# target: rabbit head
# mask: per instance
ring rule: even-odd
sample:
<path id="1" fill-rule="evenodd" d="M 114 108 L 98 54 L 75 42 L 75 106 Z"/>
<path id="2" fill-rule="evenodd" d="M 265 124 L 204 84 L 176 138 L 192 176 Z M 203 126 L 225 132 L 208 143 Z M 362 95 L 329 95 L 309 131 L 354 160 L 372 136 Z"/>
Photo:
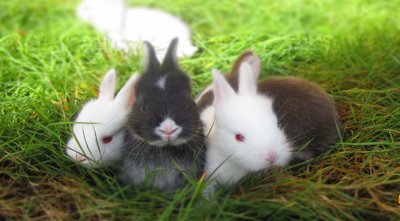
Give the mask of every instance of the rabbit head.
<path id="1" fill-rule="evenodd" d="M 192 142 L 202 136 L 202 125 L 196 105 L 191 94 L 191 82 L 189 77 L 180 69 L 177 58 L 177 49 L 178 39 L 174 39 L 170 45 L 162 65 L 157 60 L 154 49 L 150 43 L 145 42 L 146 51 L 144 72 L 138 81 L 136 88 L 136 94 L 137 100 L 129 119 L 129 131 L 137 138 L 153 146 L 177 146 Z"/>

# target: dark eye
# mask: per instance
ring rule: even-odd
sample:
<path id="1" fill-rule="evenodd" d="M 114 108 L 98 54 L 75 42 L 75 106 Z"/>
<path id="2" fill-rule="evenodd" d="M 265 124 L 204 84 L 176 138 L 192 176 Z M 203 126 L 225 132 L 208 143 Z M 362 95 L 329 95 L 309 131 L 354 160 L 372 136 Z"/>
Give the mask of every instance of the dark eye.
<path id="1" fill-rule="evenodd" d="M 105 144 L 106 144 L 110 143 L 113 139 L 113 136 L 106 136 L 102 138 L 102 142 Z"/>
<path id="2" fill-rule="evenodd" d="M 242 134 L 238 133 L 239 134 L 235 134 L 235 139 L 240 142 L 244 142 L 245 138 Z"/>
<path id="3" fill-rule="evenodd" d="M 141 111 L 143 112 L 147 111 L 146 110 L 145 106 L 141 106 Z"/>

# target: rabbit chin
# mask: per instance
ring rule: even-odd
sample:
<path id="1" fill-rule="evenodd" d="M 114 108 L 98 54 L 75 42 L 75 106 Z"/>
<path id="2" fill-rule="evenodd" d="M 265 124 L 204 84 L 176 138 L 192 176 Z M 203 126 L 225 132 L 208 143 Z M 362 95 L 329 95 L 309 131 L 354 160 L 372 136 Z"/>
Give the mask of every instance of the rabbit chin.
<path id="1" fill-rule="evenodd" d="M 250 155 L 248 159 L 242 159 L 244 158 L 238 159 L 232 158 L 232 161 L 236 163 L 235 164 L 239 165 L 243 168 L 244 168 L 250 172 L 257 172 L 269 169 L 270 168 L 277 168 L 285 166 L 288 162 L 290 158 L 285 156 L 283 156 L 278 160 L 275 162 L 270 162 L 265 160 L 265 158 L 260 157 L 260 155 L 256 156 L 253 156 L 252 160 Z"/>
<path id="2" fill-rule="evenodd" d="M 168 146 L 179 146 L 186 143 L 187 141 L 187 139 L 179 138 L 178 139 L 170 140 L 162 140 L 150 141 L 149 144 L 153 146 L 161 147 Z"/>

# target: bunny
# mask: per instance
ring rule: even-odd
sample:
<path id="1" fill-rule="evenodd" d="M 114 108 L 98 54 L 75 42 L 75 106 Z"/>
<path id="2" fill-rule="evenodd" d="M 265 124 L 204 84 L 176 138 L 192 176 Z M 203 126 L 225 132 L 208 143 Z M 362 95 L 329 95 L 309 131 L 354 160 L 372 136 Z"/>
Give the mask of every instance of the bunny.
<path id="1" fill-rule="evenodd" d="M 178 37 L 181 43 L 178 49 L 178 57 L 191 56 L 199 49 L 191 44 L 191 31 L 187 24 L 178 18 L 166 12 L 156 9 L 141 7 L 127 8 L 125 0 L 83 0 L 77 9 L 78 16 L 84 21 L 91 24 L 101 32 L 105 33 L 114 47 L 126 51 L 137 48 L 144 41 L 148 41 L 152 43 L 156 49 L 158 59 L 162 60 L 170 41 L 174 38 Z"/>
<path id="2" fill-rule="evenodd" d="M 333 101 L 316 85 L 304 79 L 293 77 L 271 77 L 256 83 L 261 71 L 261 59 L 252 52 L 246 52 L 237 60 L 231 75 L 226 75 L 226 79 L 218 70 L 213 70 L 214 85 L 203 92 L 197 100 L 198 107 L 201 112 L 201 118 L 204 123 L 204 132 L 208 134 L 206 160 L 206 172 L 211 181 L 204 193 L 208 194 L 215 190 L 217 183 L 227 186 L 234 184 L 247 174 L 265 170 L 271 167 L 282 167 L 291 163 L 305 161 L 329 149 L 338 140 L 338 114 Z"/>
<path id="3" fill-rule="evenodd" d="M 101 84 L 100 89 L 99 97 L 86 103 L 81 110 L 76 119 L 73 128 L 73 135 L 68 142 L 66 152 L 71 158 L 87 166 L 108 166 L 121 159 L 121 147 L 123 143 L 124 131 L 124 126 L 127 120 L 127 117 L 135 101 L 134 91 L 134 87 L 139 75 L 133 74 L 114 99 L 114 93 L 117 82 L 116 70 L 110 69 L 105 75 Z"/>
<path id="4" fill-rule="evenodd" d="M 123 179 L 133 184 L 158 189 L 162 191 L 172 191 L 184 185 L 189 177 L 199 178 L 203 170 L 205 150 L 203 146 L 204 140 L 203 128 L 197 108 L 191 94 L 191 82 L 189 77 L 181 70 L 177 61 L 176 53 L 178 40 L 174 39 L 170 45 L 162 65 L 157 60 L 154 49 L 150 43 L 146 42 L 145 68 L 142 75 L 135 86 L 136 102 L 128 118 L 127 131 L 125 138 L 126 142 L 123 148 L 123 165 L 121 170 L 125 172 Z"/>

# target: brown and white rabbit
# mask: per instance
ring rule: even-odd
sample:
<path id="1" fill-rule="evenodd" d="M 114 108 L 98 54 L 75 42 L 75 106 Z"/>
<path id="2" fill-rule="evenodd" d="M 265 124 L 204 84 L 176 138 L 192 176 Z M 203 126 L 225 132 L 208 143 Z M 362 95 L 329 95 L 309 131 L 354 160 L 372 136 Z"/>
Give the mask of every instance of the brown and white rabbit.
<path id="1" fill-rule="evenodd" d="M 338 139 L 338 114 L 332 99 L 314 83 L 298 77 L 271 77 L 256 83 L 261 71 L 261 59 L 252 52 L 245 52 L 235 63 L 232 74 L 224 76 L 217 70 L 213 70 L 214 83 L 212 87 L 203 92 L 197 100 L 198 107 L 201 112 L 201 118 L 205 126 L 205 133 L 209 135 L 207 139 L 206 170 L 209 177 L 213 180 L 207 191 L 212 192 L 215 187 L 216 181 L 223 185 L 234 184 L 247 174 L 268 169 L 277 166 L 281 167 L 287 165 L 291 162 L 308 160 L 321 153 L 328 150 Z"/>

